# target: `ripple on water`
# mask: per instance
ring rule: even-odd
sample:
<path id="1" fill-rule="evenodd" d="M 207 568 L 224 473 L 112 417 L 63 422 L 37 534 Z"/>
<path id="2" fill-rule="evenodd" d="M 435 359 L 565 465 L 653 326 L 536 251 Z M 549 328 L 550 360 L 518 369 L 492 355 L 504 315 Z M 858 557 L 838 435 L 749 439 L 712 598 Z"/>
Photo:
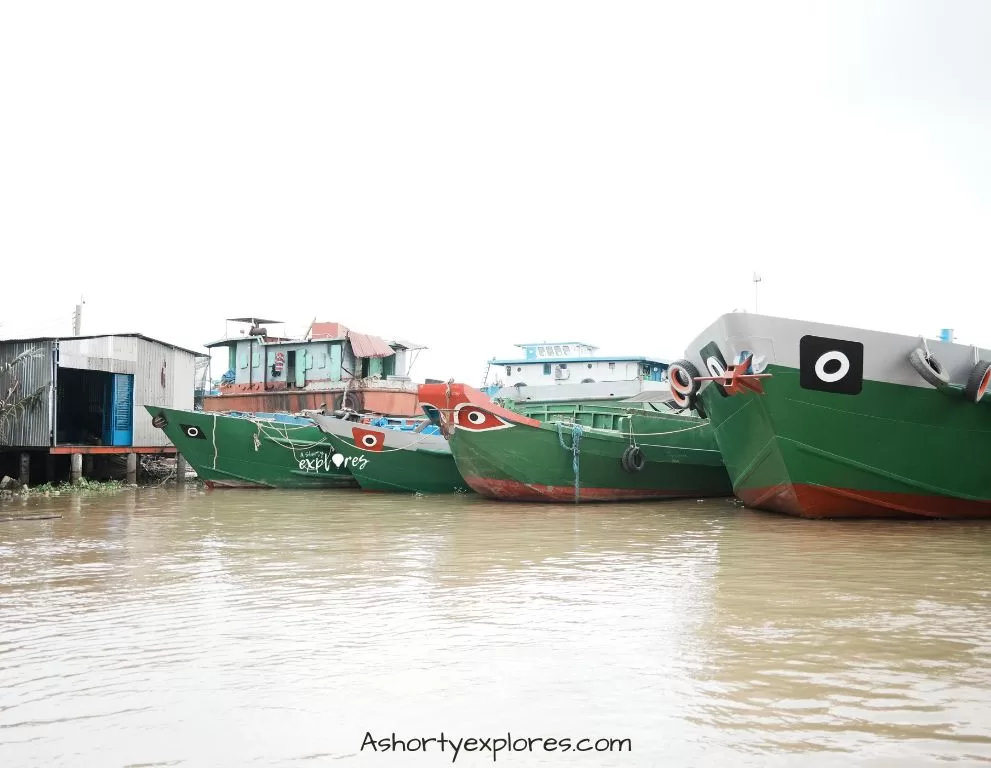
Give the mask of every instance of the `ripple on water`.
<path id="1" fill-rule="evenodd" d="M 99 498 L 62 497 L 28 502 L 63 518 L 0 525 L 0 680 L 0 751 L 7 765 L 281 765 L 324 761 L 377 765 L 384 759 L 360 750 L 363 735 L 440 736 L 631 737 L 633 754 L 594 755 L 588 765 L 796 765 L 924 765 L 936 760 L 971 762 L 991 757 L 991 624 L 987 623 L 991 561 L 983 527 L 953 524 L 819 523 L 748 512 L 726 502 L 586 506 L 493 504 L 477 498 L 421 498 L 343 493 L 166 491 L 152 489 Z M 559 752 L 506 757 L 521 765 L 570 765 Z M 404 764 L 436 765 L 439 756 L 406 755 Z"/>

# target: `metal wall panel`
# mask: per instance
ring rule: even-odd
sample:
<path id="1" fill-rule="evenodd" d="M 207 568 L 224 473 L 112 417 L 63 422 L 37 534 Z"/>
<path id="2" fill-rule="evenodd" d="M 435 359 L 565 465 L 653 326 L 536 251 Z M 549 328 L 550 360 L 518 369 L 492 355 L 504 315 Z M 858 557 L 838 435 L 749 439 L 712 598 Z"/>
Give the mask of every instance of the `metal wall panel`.
<path id="1" fill-rule="evenodd" d="M 119 373 L 136 374 L 136 367 L 139 344 L 148 343 L 144 340 L 134 337 L 105 337 L 80 339 L 66 338 L 59 340 L 59 366 L 63 367 Z"/>
<path id="2" fill-rule="evenodd" d="M 19 363 L 13 372 L 0 376 L 0 386 L 5 394 L 15 378 L 19 381 L 19 390 L 24 394 L 29 394 L 40 388 L 45 389 L 41 400 L 35 406 L 9 421 L 0 436 L 0 445 L 23 447 L 46 447 L 50 446 L 53 401 L 52 396 L 53 344 L 49 341 L 21 342 L 0 342 L 0 372 L 10 362 L 27 350 L 34 349 L 38 354 Z"/>
<path id="3" fill-rule="evenodd" d="M 162 446 L 171 444 L 164 432 L 151 424 L 152 417 L 143 406 L 148 405 L 159 405 L 172 408 L 191 410 L 193 406 L 195 377 L 195 356 L 186 352 L 142 339 L 136 339 L 137 343 L 134 389 L 134 446 Z"/>

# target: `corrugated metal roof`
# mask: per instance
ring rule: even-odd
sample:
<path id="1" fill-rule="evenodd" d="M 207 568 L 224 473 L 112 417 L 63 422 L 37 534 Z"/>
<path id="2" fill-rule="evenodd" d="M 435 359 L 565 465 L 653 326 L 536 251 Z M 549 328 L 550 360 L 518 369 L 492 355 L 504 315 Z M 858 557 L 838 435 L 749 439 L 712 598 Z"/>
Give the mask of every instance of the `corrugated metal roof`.
<path id="1" fill-rule="evenodd" d="M 355 356 L 363 358 L 382 358 L 390 356 L 394 354 L 394 350 L 387 345 L 384 340 L 376 336 L 349 331 L 348 337 Z"/>
<path id="2" fill-rule="evenodd" d="M 0 345 L 9 344 L 48 343 L 63 340 L 81 340 L 119 337 L 124 338 L 138 338 L 191 354 L 198 357 L 208 357 L 207 353 L 194 351 L 171 343 L 152 338 L 140 333 L 120 333 L 116 334 L 105 334 L 77 336 L 40 337 L 24 339 L 0 339 Z"/>

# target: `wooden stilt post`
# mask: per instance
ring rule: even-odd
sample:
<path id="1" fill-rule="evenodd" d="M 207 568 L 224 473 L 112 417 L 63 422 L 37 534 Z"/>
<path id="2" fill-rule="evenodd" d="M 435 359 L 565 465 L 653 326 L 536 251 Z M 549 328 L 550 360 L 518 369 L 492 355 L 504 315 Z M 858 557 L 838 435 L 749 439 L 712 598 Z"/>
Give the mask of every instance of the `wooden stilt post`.
<path id="1" fill-rule="evenodd" d="M 137 454 L 132 452 L 127 454 L 126 465 L 126 482 L 130 485 L 136 484 L 137 462 Z"/>
<path id="2" fill-rule="evenodd" d="M 46 472 L 46 482 L 51 483 L 55 482 L 56 479 L 55 474 L 55 465 L 56 459 L 55 455 L 48 453 L 46 456 L 45 468 Z"/>
<path id="3" fill-rule="evenodd" d="M 177 453 L 176 456 L 176 479 L 177 485 L 185 485 L 186 466 L 186 461 L 182 455 Z"/>
<path id="4" fill-rule="evenodd" d="M 70 480 L 73 485 L 79 484 L 83 473 L 83 455 L 79 453 L 72 453 L 70 456 Z"/>

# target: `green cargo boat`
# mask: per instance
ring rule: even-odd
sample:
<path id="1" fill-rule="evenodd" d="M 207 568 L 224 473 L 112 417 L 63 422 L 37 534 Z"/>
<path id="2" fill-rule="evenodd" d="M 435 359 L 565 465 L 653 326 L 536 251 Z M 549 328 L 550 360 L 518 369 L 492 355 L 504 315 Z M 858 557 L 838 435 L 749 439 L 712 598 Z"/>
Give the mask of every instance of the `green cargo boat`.
<path id="1" fill-rule="evenodd" d="M 867 517 L 954 518 L 991 518 L 991 402 L 982 400 L 991 380 L 991 351 L 944 341 L 744 313 L 724 314 L 689 345 L 685 359 L 670 365 L 671 390 L 681 405 L 703 409 L 711 421 L 737 496 L 752 507 L 814 518 Z"/>
<path id="2" fill-rule="evenodd" d="M 559 403 L 553 410 L 554 421 L 542 422 L 488 402 L 482 393 L 464 385 L 422 385 L 418 395 L 426 413 L 443 427 L 459 470 L 469 486 L 488 498 L 519 501 L 578 502 L 716 497 L 732 495 L 730 481 L 707 421 L 694 416 L 575 403 L 568 406 Z"/>
<path id="3" fill-rule="evenodd" d="M 338 442 L 324 433 L 308 419 L 272 414 L 251 414 L 229 415 L 210 412 L 177 410 L 156 406 L 145 406 L 153 418 L 153 424 L 164 431 L 180 453 L 209 487 L 246 488 L 354 488 L 358 485 L 348 468 L 344 466 L 337 448 Z"/>
<path id="4" fill-rule="evenodd" d="M 324 415 L 313 414 L 313 421 L 334 443 L 343 456 L 343 465 L 347 467 L 363 490 L 429 494 L 446 493 L 469 493 L 470 489 L 462 478 L 447 442 L 436 427 L 425 421 L 420 424 L 418 430 L 406 431 Z"/>

